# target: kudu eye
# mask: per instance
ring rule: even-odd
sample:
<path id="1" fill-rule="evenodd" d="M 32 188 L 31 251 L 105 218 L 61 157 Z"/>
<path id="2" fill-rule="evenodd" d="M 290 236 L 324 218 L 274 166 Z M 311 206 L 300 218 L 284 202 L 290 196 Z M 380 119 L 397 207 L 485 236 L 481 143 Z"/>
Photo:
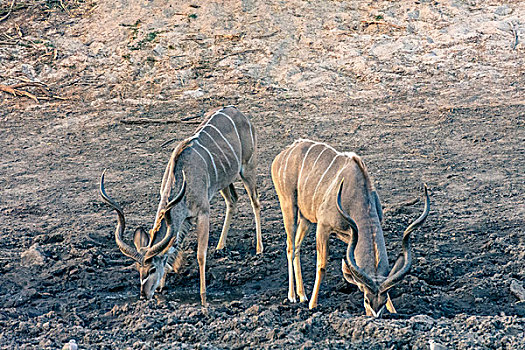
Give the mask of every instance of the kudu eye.
<path id="1" fill-rule="evenodd" d="M 148 275 L 152 275 L 152 274 L 156 273 L 156 269 L 157 271 L 156 267 L 153 267 L 149 269 L 149 271 Z"/>

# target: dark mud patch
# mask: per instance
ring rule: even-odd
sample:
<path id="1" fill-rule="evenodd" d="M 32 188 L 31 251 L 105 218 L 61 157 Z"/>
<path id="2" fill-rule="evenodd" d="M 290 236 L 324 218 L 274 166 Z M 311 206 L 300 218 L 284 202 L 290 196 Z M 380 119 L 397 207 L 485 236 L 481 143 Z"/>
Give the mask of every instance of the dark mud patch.
<path id="1" fill-rule="evenodd" d="M 285 4 L 255 2 L 194 4 L 127 1 L 93 3 L 67 0 L 22 2 L 0 26 L 0 84 L 13 85 L 23 79 L 48 81 L 50 91 L 64 98 L 33 100 L 0 92 L 0 224 L 0 347 L 4 349 L 56 349 L 75 338 L 81 349 L 260 348 L 425 349 L 432 341 L 455 349 L 524 348 L 525 306 L 511 291 L 511 280 L 523 284 L 525 252 L 524 223 L 525 121 L 521 46 L 513 50 L 510 22 L 521 38 L 523 11 L 517 2 L 490 1 L 481 7 L 472 2 L 443 3 L 324 1 L 314 4 L 292 1 Z M 402 230 L 421 213 L 421 183 L 427 183 L 431 191 L 431 213 L 423 228 L 413 234 L 413 267 L 409 276 L 390 293 L 399 314 L 376 320 L 363 316 L 362 294 L 343 280 L 339 265 L 347 247 L 332 238 L 326 279 L 321 287 L 318 309 L 288 303 L 285 237 L 280 211 L 269 173 L 270 162 L 286 146 L 300 137 L 322 140 L 341 150 L 357 152 L 366 162 L 385 208 L 384 228 L 390 260 L 398 255 Z M 258 131 L 260 146 L 258 177 L 262 206 L 264 254 L 256 256 L 253 215 L 245 191 L 236 183 L 240 198 L 225 251 L 215 251 L 225 213 L 220 195 L 213 200 L 207 272 L 209 309 L 204 313 L 199 303 L 195 237 L 188 235 L 185 260 L 179 272 L 169 277 L 165 290 L 150 301 L 140 300 L 138 274 L 113 243 L 114 215 L 97 197 L 97 183 L 102 170 L 107 169 L 107 189 L 126 210 L 128 230 L 151 224 L 163 170 L 173 146 L 160 147 L 168 139 L 180 141 L 192 133 L 196 125 L 176 122 L 228 103 L 235 104 L 251 118 Z M 309 295 L 314 283 L 315 233 L 308 233 L 302 249 L 303 278 Z M 167 123 L 128 124 L 124 121 L 140 118 L 171 120 Z M 378 18 L 388 24 L 369 24 Z M 44 92 L 31 86 L 30 93 Z"/>

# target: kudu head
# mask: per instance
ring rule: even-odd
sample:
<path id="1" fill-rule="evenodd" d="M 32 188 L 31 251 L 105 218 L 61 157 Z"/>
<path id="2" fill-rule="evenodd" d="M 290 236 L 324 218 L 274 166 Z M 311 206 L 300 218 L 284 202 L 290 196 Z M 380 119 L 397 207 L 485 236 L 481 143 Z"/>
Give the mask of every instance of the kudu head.
<path id="1" fill-rule="evenodd" d="M 347 248 L 346 261 L 342 259 L 342 269 L 344 278 L 349 282 L 357 285 L 364 294 L 364 305 L 367 316 L 381 317 L 384 311 L 385 307 L 392 313 L 396 312 L 388 294 L 388 290 L 400 282 L 409 271 L 411 267 L 412 259 L 410 247 L 410 233 L 423 224 L 429 213 L 430 201 L 426 184 L 424 185 L 425 205 L 423 214 L 411 224 L 407 228 L 403 233 L 402 244 L 402 252 L 387 276 L 379 276 L 375 279 L 357 265 L 354 253 L 359 238 L 357 225 L 346 211 L 341 207 L 341 194 L 344 180 L 342 180 L 340 186 L 337 196 L 337 207 L 339 212 L 348 222 L 352 230 L 352 236 Z M 376 259 L 373 254 L 367 258 Z"/>
<path id="2" fill-rule="evenodd" d="M 123 254 L 133 259 L 136 263 L 136 267 L 140 274 L 141 288 L 140 296 L 149 299 L 153 296 L 163 277 L 166 260 L 168 256 L 167 252 L 173 244 L 175 237 L 172 231 L 171 218 L 170 210 L 183 199 L 186 187 L 185 178 L 180 191 L 166 206 L 161 212 L 161 214 L 157 219 L 155 227 L 160 227 L 161 221 L 165 219 L 167 228 L 165 236 L 158 242 L 154 243 L 152 239 L 154 232 L 151 232 L 151 235 L 141 228 L 136 229 L 134 236 L 134 247 L 126 243 L 122 238 L 125 228 L 125 220 L 123 211 L 117 203 L 107 195 L 104 186 L 105 170 L 101 176 L 99 192 L 102 200 L 114 209 L 117 213 L 117 226 L 115 232 L 115 238 L 117 245 Z"/>

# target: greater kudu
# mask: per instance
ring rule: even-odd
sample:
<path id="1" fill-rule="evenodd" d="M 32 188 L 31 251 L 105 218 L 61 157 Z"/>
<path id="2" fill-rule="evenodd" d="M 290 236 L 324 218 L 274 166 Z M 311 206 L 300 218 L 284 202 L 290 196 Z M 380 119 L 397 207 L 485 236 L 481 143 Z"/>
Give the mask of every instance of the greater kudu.
<path id="1" fill-rule="evenodd" d="M 141 228 L 137 229 L 134 236 L 135 248 L 125 243 L 122 237 L 124 230 L 124 216 L 120 208 L 104 191 L 104 174 L 101 179 L 100 192 L 103 200 L 117 211 L 119 219 L 115 236 L 117 244 L 123 254 L 135 260 L 141 282 L 141 295 L 151 299 L 159 285 L 163 287 L 166 275 L 173 267 L 173 263 L 180 252 L 180 245 L 192 222 L 196 222 L 198 247 L 197 258 L 199 264 L 201 304 L 206 307 L 206 290 L 205 269 L 209 232 L 210 200 L 217 192 L 221 193 L 226 202 L 226 214 L 217 249 L 224 247 L 237 197 L 233 182 L 240 176 L 251 201 L 256 223 L 256 253 L 262 253 L 263 249 L 261 231 L 260 206 L 256 184 L 256 156 L 257 142 L 255 130 L 249 119 L 233 106 L 229 106 L 210 113 L 192 136 L 179 143 L 173 152 L 165 170 L 160 191 L 161 196 L 152 230 L 148 234 Z M 173 201 L 169 201 L 173 188 L 182 188 Z"/>
<path id="2" fill-rule="evenodd" d="M 315 282 L 309 307 L 316 308 L 320 285 L 324 276 L 328 253 L 328 241 L 330 233 L 335 233 L 336 237 L 348 244 L 346 262 L 343 258 L 343 274 L 346 280 L 357 285 L 364 294 L 364 304 L 367 315 L 379 317 L 386 306 L 391 312 L 395 312 L 387 291 L 401 280 L 409 271 L 411 264 L 411 253 L 409 245 L 410 233 L 424 222 L 429 212 L 429 198 L 425 185 L 425 204 L 424 213 L 404 231 L 402 243 L 403 253 L 390 270 L 381 224 L 382 210 L 380 202 L 362 159 L 354 153 L 342 153 L 323 143 L 306 140 L 297 140 L 293 144 L 277 155 L 272 164 L 272 177 L 280 202 L 287 238 L 287 252 L 289 279 L 289 288 L 288 299 L 292 302 L 296 302 L 296 295 L 294 287 L 294 272 L 298 297 L 302 303 L 307 300 L 302 281 L 300 258 L 300 247 L 305 235 L 313 223 L 317 224 L 316 233 L 317 265 Z"/>

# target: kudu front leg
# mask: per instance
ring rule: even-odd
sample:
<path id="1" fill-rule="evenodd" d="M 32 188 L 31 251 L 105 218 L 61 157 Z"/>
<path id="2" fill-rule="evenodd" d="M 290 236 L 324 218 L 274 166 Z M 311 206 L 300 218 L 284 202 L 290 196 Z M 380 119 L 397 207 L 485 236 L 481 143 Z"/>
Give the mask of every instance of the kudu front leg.
<path id="1" fill-rule="evenodd" d="M 283 220 L 287 237 L 286 244 L 287 242 L 287 258 L 288 264 L 289 284 L 288 301 L 295 303 L 296 301 L 296 297 L 294 285 L 294 277 L 293 260 L 295 251 L 294 246 L 294 237 L 296 230 L 296 208 L 292 205 L 288 206 L 282 205 L 281 201 L 281 208 L 283 216 Z"/>
<path id="2" fill-rule="evenodd" d="M 166 282 L 167 277 L 170 272 L 172 272 L 172 270 L 171 266 L 167 263 L 166 262 L 164 274 L 162 277 L 158 288 L 159 292 L 161 292 L 164 290 Z"/>
<path id="3" fill-rule="evenodd" d="M 197 222 L 196 227 L 198 247 L 197 250 L 197 259 L 199 267 L 200 285 L 200 293 L 202 306 L 207 309 L 206 292 L 206 278 L 205 274 L 206 258 L 208 244 L 209 234 L 209 214 L 207 213 L 205 214 L 199 214 L 197 217 Z"/>
<path id="4" fill-rule="evenodd" d="M 322 224 L 318 223 L 317 227 L 316 236 L 317 263 L 316 272 L 316 277 L 311 299 L 309 304 L 309 308 L 312 309 L 317 306 L 318 294 L 320 289 L 320 285 L 324 277 L 326 269 L 326 265 L 328 256 L 328 246 L 330 231 L 330 227 Z"/>
<path id="5" fill-rule="evenodd" d="M 228 232 L 230 227 L 231 221 L 236 204 L 238 200 L 238 196 L 232 183 L 229 186 L 222 190 L 220 192 L 224 199 L 226 203 L 226 212 L 222 230 L 220 238 L 216 248 L 217 250 L 222 249 L 225 247 L 226 240 Z"/>
<path id="6" fill-rule="evenodd" d="M 293 258 L 293 267 L 295 274 L 296 289 L 298 297 L 300 302 L 304 302 L 308 300 L 308 299 L 304 290 L 304 286 L 302 278 L 302 273 L 300 259 L 300 248 L 303 240 L 310 227 L 310 222 L 306 219 L 299 213 L 298 225 L 295 236 L 295 250 Z"/>

